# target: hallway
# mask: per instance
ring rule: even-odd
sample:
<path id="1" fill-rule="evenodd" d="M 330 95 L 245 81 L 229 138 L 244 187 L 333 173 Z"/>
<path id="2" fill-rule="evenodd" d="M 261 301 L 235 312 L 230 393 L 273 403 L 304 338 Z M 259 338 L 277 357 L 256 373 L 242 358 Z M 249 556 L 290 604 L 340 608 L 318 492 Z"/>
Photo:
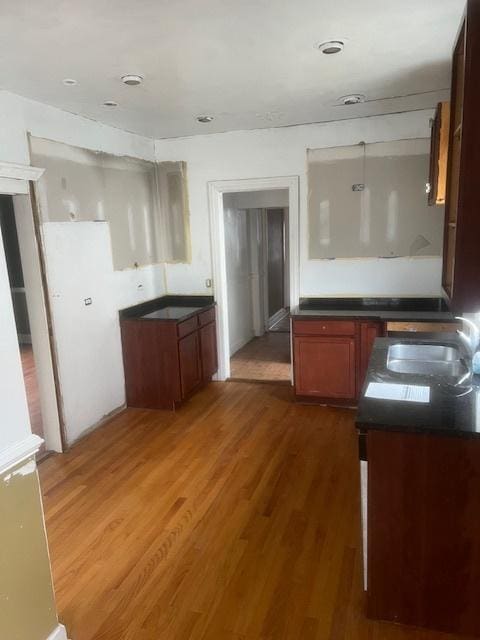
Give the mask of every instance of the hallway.
<path id="1" fill-rule="evenodd" d="M 283 331 L 266 332 L 263 336 L 254 338 L 247 344 L 233 355 L 231 359 L 231 372 L 230 379 L 269 382 L 282 382 L 290 384 L 291 372 L 290 333 Z"/>

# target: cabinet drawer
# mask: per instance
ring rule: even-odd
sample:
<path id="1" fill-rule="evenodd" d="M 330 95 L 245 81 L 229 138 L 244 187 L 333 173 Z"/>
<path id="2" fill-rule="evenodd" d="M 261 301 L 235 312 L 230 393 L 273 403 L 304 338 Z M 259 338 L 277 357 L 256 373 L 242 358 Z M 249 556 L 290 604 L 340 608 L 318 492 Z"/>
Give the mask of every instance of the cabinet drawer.
<path id="1" fill-rule="evenodd" d="M 199 314 L 198 319 L 199 317 L 199 322 L 200 326 L 203 326 L 212 322 L 215 320 L 215 308 L 212 308 Z"/>
<path id="2" fill-rule="evenodd" d="M 293 327 L 293 331 L 295 335 L 336 335 L 351 336 L 355 335 L 355 321 L 331 320 L 323 320 L 317 319 L 315 320 L 294 320 Z"/>
<path id="3" fill-rule="evenodd" d="M 182 322 L 177 325 L 177 334 L 179 338 L 185 336 L 194 331 L 198 328 L 198 315 L 191 318 Z"/>

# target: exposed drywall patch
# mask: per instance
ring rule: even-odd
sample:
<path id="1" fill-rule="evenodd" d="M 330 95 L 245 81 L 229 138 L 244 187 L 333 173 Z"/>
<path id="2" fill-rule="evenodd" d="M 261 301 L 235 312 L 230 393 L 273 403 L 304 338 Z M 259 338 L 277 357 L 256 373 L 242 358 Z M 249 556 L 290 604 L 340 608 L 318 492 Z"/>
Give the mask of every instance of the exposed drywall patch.
<path id="1" fill-rule="evenodd" d="M 158 162 L 156 168 L 157 186 L 160 214 L 157 218 L 159 222 L 157 226 L 157 241 L 162 250 L 162 255 L 165 262 L 176 263 L 188 263 L 191 259 L 190 224 L 190 215 L 188 198 L 187 175 L 186 162 Z"/>
<path id="2" fill-rule="evenodd" d="M 428 207 L 425 187 L 429 170 L 429 139 L 412 139 L 325 149 L 308 150 L 309 224 L 309 258 L 314 259 L 389 257 L 440 256 L 442 252 L 443 236 L 443 207 Z"/>
<path id="3" fill-rule="evenodd" d="M 105 221 L 109 223 L 114 269 L 119 270 L 167 262 L 188 262 L 190 258 L 189 217 L 186 166 L 184 162 L 167 162 L 158 164 L 135 158 L 114 155 L 69 145 L 31 136 L 30 143 L 32 160 L 47 170 L 35 187 L 38 208 L 42 222 L 56 222 Z"/>
<path id="4" fill-rule="evenodd" d="M 8 484 L 13 477 L 18 476 L 25 476 L 36 472 L 36 463 L 34 459 L 32 459 L 20 467 L 11 472 L 3 477 L 4 482 Z"/>

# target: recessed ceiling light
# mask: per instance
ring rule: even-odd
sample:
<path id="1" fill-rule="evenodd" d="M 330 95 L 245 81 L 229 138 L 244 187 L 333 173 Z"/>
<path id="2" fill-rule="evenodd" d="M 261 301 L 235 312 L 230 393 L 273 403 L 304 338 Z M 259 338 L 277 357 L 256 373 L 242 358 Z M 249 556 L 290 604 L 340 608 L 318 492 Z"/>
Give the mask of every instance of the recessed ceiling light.
<path id="1" fill-rule="evenodd" d="M 108 107 L 117 107 L 118 105 L 118 103 L 112 100 L 108 100 L 103 103 L 103 106 Z"/>
<path id="2" fill-rule="evenodd" d="M 143 81 L 143 77 L 139 75 L 123 75 L 121 79 L 123 83 L 129 86 L 135 86 L 140 85 Z"/>
<path id="3" fill-rule="evenodd" d="M 72 78 L 66 78 L 62 80 L 63 84 L 67 86 L 72 86 L 77 85 L 77 80 L 76 80 Z"/>
<path id="4" fill-rule="evenodd" d="M 317 47 L 321 52 L 327 55 L 337 54 L 343 50 L 344 46 L 344 41 L 340 40 L 331 40 L 318 44 Z"/>
<path id="5" fill-rule="evenodd" d="M 213 121 L 214 117 L 210 115 L 202 115 L 196 117 L 197 122 L 202 123 L 209 123 Z"/>
<path id="6" fill-rule="evenodd" d="M 365 102 L 366 97 L 362 94 L 348 94 L 350 95 L 341 96 L 343 97 L 339 98 L 339 103 L 340 103 L 344 105 L 353 105 Z"/>

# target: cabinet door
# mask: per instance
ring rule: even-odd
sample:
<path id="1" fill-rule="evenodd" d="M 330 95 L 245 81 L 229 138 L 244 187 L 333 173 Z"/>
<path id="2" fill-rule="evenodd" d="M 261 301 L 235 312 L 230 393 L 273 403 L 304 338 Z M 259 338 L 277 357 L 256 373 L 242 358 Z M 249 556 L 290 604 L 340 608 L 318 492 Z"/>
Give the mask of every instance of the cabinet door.
<path id="1" fill-rule="evenodd" d="M 184 398 L 200 384 L 202 380 L 201 364 L 200 357 L 200 347 L 199 332 L 197 331 L 181 339 L 178 344 L 179 348 L 180 374 L 182 393 L 182 398 Z"/>
<path id="2" fill-rule="evenodd" d="M 217 354 L 216 331 L 216 323 L 213 322 L 202 327 L 200 331 L 201 359 L 202 364 L 203 380 L 210 380 L 212 376 L 218 370 Z"/>
<path id="3" fill-rule="evenodd" d="M 357 385 L 358 392 L 360 393 L 363 386 L 368 367 L 370 357 L 375 339 L 384 335 L 384 324 L 380 322 L 360 322 L 360 350 L 359 367 Z"/>
<path id="4" fill-rule="evenodd" d="M 299 336 L 294 338 L 294 356 L 295 390 L 297 395 L 304 396 L 313 396 L 325 398 L 332 398 L 355 399 L 355 337 L 327 337 Z"/>

